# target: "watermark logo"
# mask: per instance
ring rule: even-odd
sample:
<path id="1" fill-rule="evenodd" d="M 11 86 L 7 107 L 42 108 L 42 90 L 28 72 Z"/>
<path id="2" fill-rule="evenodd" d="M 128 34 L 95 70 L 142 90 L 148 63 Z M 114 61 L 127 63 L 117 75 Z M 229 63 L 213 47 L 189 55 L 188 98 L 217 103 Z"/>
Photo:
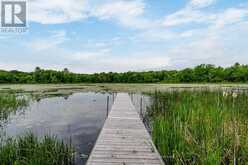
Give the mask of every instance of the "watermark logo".
<path id="1" fill-rule="evenodd" d="M 9 0 L 11 1 L 1 1 L 1 32 L 10 33 L 22 33 L 27 31 L 27 6 L 26 1 L 21 0 L 23 1 Z"/>

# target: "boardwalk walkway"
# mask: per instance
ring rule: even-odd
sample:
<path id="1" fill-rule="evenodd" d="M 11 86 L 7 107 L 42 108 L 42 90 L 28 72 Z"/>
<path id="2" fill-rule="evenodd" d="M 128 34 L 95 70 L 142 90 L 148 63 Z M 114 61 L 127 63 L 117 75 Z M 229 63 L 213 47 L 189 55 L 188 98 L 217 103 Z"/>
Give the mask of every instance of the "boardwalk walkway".
<path id="1" fill-rule="evenodd" d="M 138 114 L 133 105 L 128 94 L 119 93 L 117 96 L 113 105 L 110 113 L 99 136 L 87 163 L 87 165 L 162 165 L 164 164 L 159 154 L 154 146 L 150 137 L 144 125 L 140 119 Z"/>

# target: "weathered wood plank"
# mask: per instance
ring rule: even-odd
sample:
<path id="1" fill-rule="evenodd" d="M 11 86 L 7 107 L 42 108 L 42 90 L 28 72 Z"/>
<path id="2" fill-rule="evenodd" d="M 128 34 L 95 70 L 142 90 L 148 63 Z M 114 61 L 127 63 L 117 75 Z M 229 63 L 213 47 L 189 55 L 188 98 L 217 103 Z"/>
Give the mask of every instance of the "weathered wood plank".
<path id="1" fill-rule="evenodd" d="M 119 93 L 112 107 L 112 109 L 104 125 L 96 143 L 88 160 L 87 165 L 164 165 L 164 164 L 159 154 L 154 146 L 150 137 L 144 125 L 140 119 L 138 114 L 133 105 L 128 95 L 128 94 Z"/>

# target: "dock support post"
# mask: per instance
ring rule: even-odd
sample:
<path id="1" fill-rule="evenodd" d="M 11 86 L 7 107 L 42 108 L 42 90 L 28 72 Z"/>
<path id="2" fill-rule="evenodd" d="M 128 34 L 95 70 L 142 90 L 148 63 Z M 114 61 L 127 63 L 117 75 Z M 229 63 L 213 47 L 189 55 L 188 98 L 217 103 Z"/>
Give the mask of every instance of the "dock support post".
<path id="1" fill-rule="evenodd" d="M 114 102 L 115 98 L 115 93 L 113 91 L 112 96 L 112 102 Z"/>
<path id="2" fill-rule="evenodd" d="M 108 118 L 109 110 L 109 96 L 107 96 L 107 116 Z"/>
<path id="3" fill-rule="evenodd" d="M 141 95 L 140 104 L 140 117 L 143 118 L 143 106 L 142 108 L 143 104 L 143 99 Z"/>

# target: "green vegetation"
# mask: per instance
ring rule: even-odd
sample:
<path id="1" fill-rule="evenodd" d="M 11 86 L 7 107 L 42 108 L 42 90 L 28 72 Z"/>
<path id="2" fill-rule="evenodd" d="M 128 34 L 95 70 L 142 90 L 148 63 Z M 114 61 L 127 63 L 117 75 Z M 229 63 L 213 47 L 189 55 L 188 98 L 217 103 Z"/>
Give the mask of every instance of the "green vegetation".
<path id="1" fill-rule="evenodd" d="M 46 136 L 42 139 L 39 139 L 31 133 L 26 134 L 26 135 L 19 137 L 15 139 L 9 139 L 4 143 L 0 144 L 0 159 L 1 165 L 70 165 L 74 163 L 74 150 L 71 145 L 67 145 L 60 141 L 55 137 L 52 137 Z"/>
<path id="2" fill-rule="evenodd" d="M 31 133 L 26 134 L 26 135 L 15 138 L 10 138 L 6 139 L 4 132 L 1 132 L 4 130 L 0 130 L 0 159 L 1 165 L 69 165 L 74 164 L 74 150 L 71 145 L 67 145 L 62 142 L 55 137 L 45 136 L 41 139 L 40 139 Z M 19 95 L 14 92 L 10 91 L 7 93 L 0 93 L 0 129 L 4 123 L 4 122 L 8 121 L 9 115 L 25 108 L 29 103 L 29 97 L 25 95 Z"/>
<path id="3" fill-rule="evenodd" d="M 0 125 L 1 127 L 1 123 L 7 120 L 10 113 L 15 112 L 18 110 L 20 110 L 25 107 L 27 106 L 29 101 L 27 97 L 21 96 L 18 97 L 15 93 L 11 93 L 9 94 L 5 93 L 1 93 L 0 96 Z"/>
<path id="4" fill-rule="evenodd" d="M 243 83 L 248 82 L 248 65 L 241 65 L 237 63 L 230 67 L 225 68 L 202 64 L 192 69 L 188 68 L 179 71 L 175 70 L 167 71 L 166 70 L 160 71 L 138 72 L 115 73 L 111 72 L 107 73 L 85 74 L 79 74 L 71 73 L 67 68 L 62 71 L 46 70 L 37 67 L 34 72 L 26 73 L 28 72 L 12 71 L 6 71 L 0 70 L 0 83 L 155 83 L 159 82 L 170 83 L 189 83 L 208 82 L 212 83 L 221 82 L 241 82 Z"/>
<path id="5" fill-rule="evenodd" d="M 184 91 L 182 92 L 157 92 L 152 95 L 152 104 L 148 109 L 147 115 L 148 115 L 152 129 L 152 136 L 155 144 L 167 164 L 201 164 L 205 165 L 214 164 L 238 164 L 245 165 L 248 161 L 248 96 L 246 93 L 224 92 L 196 91 Z"/>

